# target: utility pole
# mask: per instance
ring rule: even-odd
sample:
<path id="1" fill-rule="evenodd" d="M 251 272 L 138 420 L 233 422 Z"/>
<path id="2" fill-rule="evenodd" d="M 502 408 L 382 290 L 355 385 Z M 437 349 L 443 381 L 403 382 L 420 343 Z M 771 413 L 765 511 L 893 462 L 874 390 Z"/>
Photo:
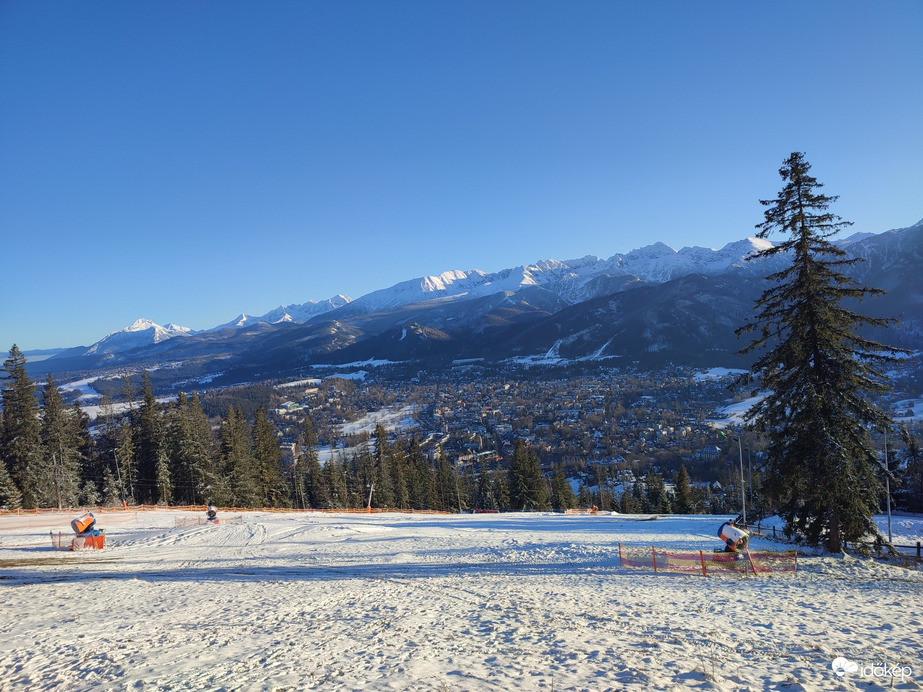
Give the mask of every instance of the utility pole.
<path id="1" fill-rule="evenodd" d="M 747 446 L 748 458 L 748 469 L 749 491 L 749 498 L 751 510 L 755 507 L 753 499 L 752 464 L 751 453 L 751 449 L 749 445 Z"/>
<path id="2" fill-rule="evenodd" d="M 887 515 L 888 535 L 888 540 L 890 544 L 892 541 L 892 531 L 891 508 L 890 486 L 889 479 L 890 474 L 888 456 L 888 430 L 885 426 L 884 437 L 884 462 L 886 486 Z"/>
<path id="3" fill-rule="evenodd" d="M 742 451 L 742 445 L 741 438 L 739 435 L 732 438 L 738 442 L 740 466 L 741 491 L 742 513 L 743 522 L 746 527 L 747 524 L 746 511 L 745 479 L 744 475 Z"/>
<path id="4" fill-rule="evenodd" d="M 120 466 L 118 461 L 117 454 L 115 449 L 113 449 L 113 453 L 119 486 L 121 499 L 123 507 L 123 509 L 126 505 L 124 488 L 120 472 Z"/>

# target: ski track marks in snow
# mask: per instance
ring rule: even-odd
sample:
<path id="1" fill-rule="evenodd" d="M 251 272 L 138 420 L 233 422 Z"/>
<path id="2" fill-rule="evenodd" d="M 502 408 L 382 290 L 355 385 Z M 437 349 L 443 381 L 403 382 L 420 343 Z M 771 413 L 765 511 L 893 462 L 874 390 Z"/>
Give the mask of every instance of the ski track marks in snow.
<path id="1" fill-rule="evenodd" d="M 106 551 L 57 554 L 49 549 L 46 528 L 0 528 L 0 690 L 285 690 L 610 690 L 867 689 L 867 679 L 834 676 L 829 664 L 839 655 L 862 664 L 911 665 L 916 677 L 895 684 L 898 689 L 920 689 L 923 575 L 872 561 L 829 556 L 800 558 L 798 575 L 697 577 L 619 569 L 617 543 L 704 551 L 718 546 L 716 517 L 665 517 L 644 523 L 617 516 L 504 515 L 448 516 L 245 514 L 243 523 L 173 528 L 174 514 L 158 511 L 108 529 L 105 514 L 97 522 L 108 531 Z M 756 538 L 755 549 L 778 546 Z"/>

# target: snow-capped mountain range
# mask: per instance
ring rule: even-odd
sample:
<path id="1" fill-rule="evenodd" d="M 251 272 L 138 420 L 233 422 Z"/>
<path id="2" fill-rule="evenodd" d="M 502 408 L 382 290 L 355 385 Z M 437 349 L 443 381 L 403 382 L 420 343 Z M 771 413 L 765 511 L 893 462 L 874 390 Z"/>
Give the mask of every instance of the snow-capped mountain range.
<path id="1" fill-rule="evenodd" d="M 604 277 L 631 276 L 643 281 L 660 283 L 688 273 L 717 274 L 733 268 L 750 269 L 745 257 L 772 244 L 753 237 L 727 245 L 719 250 L 697 247 L 686 247 L 677 251 L 660 242 L 625 254 L 617 254 L 607 259 L 591 256 L 566 261 L 548 260 L 490 273 L 475 269 L 470 271 L 452 270 L 436 276 L 427 276 L 402 282 L 391 287 L 372 292 L 350 303 L 344 314 L 387 310 L 425 301 L 483 297 L 503 292 L 515 293 L 526 287 L 538 287 L 551 292 L 571 305 L 599 295 L 598 280 Z"/>
<path id="2" fill-rule="evenodd" d="M 282 305 L 260 316 L 241 314 L 232 320 L 204 331 L 208 332 L 249 327 L 259 324 L 306 323 L 319 316 L 348 305 L 342 312 L 344 316 L 380 312 L 423 302 L 476 298 L 501 293 L 516 293 L 526 287 L 538 287 L 551 292 L 568 304 L 574 304 L 597 296 L 604 289 L 596 285 L 598 279 L 615 276 L 631 276 L 643 281 L 660 283 L 688 273 L 717 274 L 734 267 L 743 269 L 751 267 L 744 261 L 747 256 L 771 244 L 752 237 L 726 245 L 720 250 L 698 247 L 685 247 L 677 251 L 662 243 L 658 243 L 605 259 L 590 255 L 579 259 L 560 261 L 552 259 L 490 273 L 479 270 L 450 270 L 438 275 L 415 278 L 369 293 L 354 301 L 341 293 L 327 300 L 291 305 Z M 130 326 L 110 334 L 87 349 L 86 354 L 118 352 L 158 343 L 170 338 L 200 333 L 188 328 L 171 324 L 160 326 L 147 319 L 139 319 Z"/>
<path id="3" fill-rule="evenodd" d="M 341 294 L 324 301 L 281 306 L 259 317 L 245 315 L 200 333 L 173 325 L 162 327 L 143 319 L 85 349 L 75 349 L 42 362 L 48 367 L 90 369 L 128 363 L 183 362 L 205 372 L 220 360 L 223 370 L 237 363 L 238 377 L 297 370 L 313 363 L 345 363 L 373 359 L 413 362 L 420 360 L 450 362 L 454 359 L 554 358 L 585 360 L 657 358 L 728 365 L 740 348 L 733 331 L 751 317 L 754 302 L 766 285 L 763 278 L 791 261 L 783 254 L 748 262 L 750 255 L 771 245 L 768 241 L 748 237 L 717 250 L 690 246 L 677 251 L 660 242 L 606 259 L 590 256 L 565 261 L 547 260 L 490 273 L 479 270 L 454 270 L 404 281 L 352 300 Z M 891 332 L 898 345 L 914 345 L 923 334 L 919 305 L 923 304 L 918 278 L 923 269 L 923 220 L 911 227 L 878 234 L 856 234 L 838 242 L 849 257 L 866 260 L 849 268 L 852 275 L 864 284 L 885 289 L 886 296 L 868 305 L 877 316 L 901 315 L 901 327 Z"/>
<path id="4" fill-rule="evenodd" d="M 169 323 L 164 326 L 159 325 L 148 319 L 140 318 L 124 329 L 111 333 L 87 349 L 86 354 L 115 353 L 162 342 L 175 337 L 187 335 L 194 332 L 190 328 L 176 325 Z"/>
<path id="5" fill-rule="evenodd" d="M 260 316 L 253 316 L 243 313 L 231 321 L 212 328 L 206 331 L 216 331 L 227 328 L 242 328 L 261 323 L 269 324 L 292 323 L 301 323 L 306 322 L 316 316 L 350 303 L 351 299 L 344 295 L 337 295 L 324 301 L 309 301 L 303 304 L 291 305 L 282 305 Z"/>

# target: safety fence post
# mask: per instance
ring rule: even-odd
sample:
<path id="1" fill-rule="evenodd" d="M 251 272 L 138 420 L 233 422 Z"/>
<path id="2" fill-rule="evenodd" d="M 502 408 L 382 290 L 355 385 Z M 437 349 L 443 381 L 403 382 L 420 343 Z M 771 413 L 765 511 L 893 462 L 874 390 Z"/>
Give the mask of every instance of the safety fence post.
<path id="1" fill-rule="evenodd" d="M 656 555 L 655 549 L 652 545 L 653 566 L 655 574 L 657 572 L 657 568 Z"/>
<path id="2" fill-rule="evenodd" d="M 703 576 L 707 576 L 705 564 L 704 557 L 702 550 L 700 550 L 699 553 Z"/>

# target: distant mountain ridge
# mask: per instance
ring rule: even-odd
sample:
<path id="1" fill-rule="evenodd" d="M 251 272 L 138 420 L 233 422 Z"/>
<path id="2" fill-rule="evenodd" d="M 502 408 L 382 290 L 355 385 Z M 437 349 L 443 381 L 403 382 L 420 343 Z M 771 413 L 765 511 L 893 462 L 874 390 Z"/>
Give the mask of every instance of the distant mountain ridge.
<path id="1" fill-rule="evenodd" d="M 754 237 L 727 245 L 719 250 L 697 247 L 685 247 L 677 251 L 660 242 L 625 254 L 617 254 L 605 260 L 591 255 L 578 259 L 562 261 L 548 260 L 490 273 L 479 270 L 451 270 L 436 276 L 424 276 L 369 293 L 353 301 L 341 314 L 346 315 L 384 311 L 424 301 L 482 297 L 502 292 L 515 293 L 527 287 L 538 287 L 551 292 L 570 305 L 604 294 L 607 289 L 599 280 L 616 276 L 631 276 L 643 281 L 664 282 L 688 273 L 716 274 L 735 266 L 743 268 L 747 256 L 772 244 Z"/>
<path id="2" fill-rule="evenodd" d="M 115 353 L 158 343 L 179 336 L 183 336 L 193 332 L 190 328 L 175 325 L 171 323 L 161 326 L 148 319 L 141 318 L 122 330 L 111 333 L 87 349 L 85 354 L 90 355 L 100 353 Z"/>
<path id="3" fill-rule="evenodd" d="M 215 331 L 227 328 L 241 328 L 251 326 L 258 323 L 277 324 L 285 322 L 296 323 L 306 322 L 319 315 L 352 302 L 350 298 L 341 293 L 324 301 L 309 301 L 305 303 L 294 305 L 281 305 L 261 316 L 256 317 L 243 313 L 235 319 L 206 331 Z"/>
<path id="4" fill-rule="evenodd" d="M 643 281 L 663 282 L 691 272 L 716 274 L 735 266 L 744 267 L 746 256 L 769 245 L 768 241 L 749 238 L 726 245 L 722 250 L 686 246 L 677 252 L 662 242 L 604 259 L 591 255 L 568 261 L 548 260 L 490 273 L 479 270 L 450 270 L 439 275 L 419 277 L 371 292 L 354 301 L 341 293 L 324 301 L 280 306 L 260 316 L 242 314 L 232 320 L 204 331 L 209 332 L 250 327 L 260 324 L 304 323 L 341 308 L 338 316 L 345 317 L 391 310 L 426 301 L 480 298 L 500 293 L 514 294 L 528 287 L 536 287 L 549 292 L 569 306 L 607 293 L 613 276 L 633 277 Z M 171 324 L 162 327 L 146 319 L 140 319 L 125 329 L 114 332 L 87 349 L 86 354 L 113 353 L 155 344 L 176 336 L 188 336 L 198 332 Z"/>
<path id="5" fill-rule="evenodd" d="M 547 260 L 494 272 L 453 270 L 398 283 L 352 300 L 340 295 L 325 301 L 283 306 L 256 318 L 245 315 L 210 330 L 198 332 L 172 325 L 161 328 L 146 319 L 106 337 L 89 349 L 72 349 L 36 365 L 63 371 L 172 363 L 192 377 L 219 369 L 229 381 L 301 372 L 313 365 L 371 361 L 418 362 L 438 367 L 458 360 L 517 361 L 538 363 L 622 360 L 638 362 L 683 362 L 699 365 L 738 365 L 735 328 L 751 319 L 754 302 L 767 285 L 765 277 L 789 264 L 785 254 L 748 262 L 750 255 L 770 245 L 767 241 L 749 237 L 716 250 L 689 246 L 676 252 L 661 242 L 606 259 L 590 256 L 568 261 Z M 913 226 L 873 235 L 857 234 L 838 242 L 848 256 L 865 259 L 848 270 L 861 283 L 886 290 L 888 295 L 866 301 L 861 310 L 877 316 L 901 316 L 902 325 L 888 333 L 888 343 L 918 349 L 923 340 L 923 220 Z"/>

